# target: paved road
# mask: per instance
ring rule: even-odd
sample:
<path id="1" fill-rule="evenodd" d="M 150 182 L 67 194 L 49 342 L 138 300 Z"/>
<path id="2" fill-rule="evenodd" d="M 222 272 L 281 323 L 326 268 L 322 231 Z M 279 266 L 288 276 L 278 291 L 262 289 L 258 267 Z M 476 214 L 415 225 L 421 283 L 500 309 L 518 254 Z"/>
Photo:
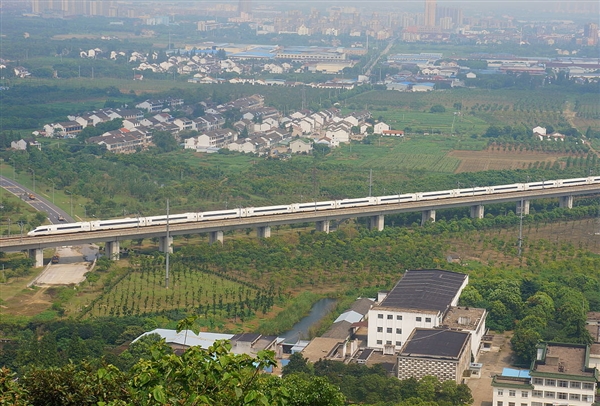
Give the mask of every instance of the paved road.
<path id="1" fill-rule="evenodd" d="M 89 245 L 89 246 L 60 247 L 56 249 L 56 253 L 60 258 L 58 264 L 48 264 L 45 269 L 35 280 L 31 282 L 31 285 L 42 286 L 51 286 L 60 285 L 79 284 L 85 280 L 85 274 L 91 270 L 93 258 L 98 254 L 98 246 Z"/>
<path id="2" fill-rule="evenodd" d="M 65 217 L 65 222 L 77 222 L 67 214 L 67 213 L 51 203 L 39 194 L 35 192 L 35 195 L 32 190 L 26 188 L 13 180 L 4 176 L 0 176 L 0 186 L 9 192 L 20 198 L 38 211 L 47 212 L 49 221 L 53 224 L 59 223 L 59 216 Z M 36 198 L 31 201 L 28 197 L 29 194 L 34 194 Z"/>
<path id="3" fill-rule="evenodd" d="M 368 67 L 365 73 L 366 76 L 370 76 L 372 70 L 382 57 L 388 53 L 393 45 L 395 41 L 395 38 L 391 38 L 389 42 L 386 47 L 372 62 Z"/>

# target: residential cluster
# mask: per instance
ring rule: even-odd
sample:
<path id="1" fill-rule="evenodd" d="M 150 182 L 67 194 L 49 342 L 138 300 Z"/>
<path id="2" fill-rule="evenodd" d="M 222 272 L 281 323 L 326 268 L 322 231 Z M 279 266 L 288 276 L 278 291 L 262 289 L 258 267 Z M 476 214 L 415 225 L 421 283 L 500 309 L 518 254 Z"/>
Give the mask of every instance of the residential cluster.
<path id="1" fill-rule="evenodd" d="M 287 365 L 289 355 L 298 352 L 310 362 L 326 360 L 367 365 L 382 365 L 391 375 L 403 380 L 410 378 L 420 379 L 431 375 L 442 381 L 450 380 L 462 383 L 469 379 L 480 379 L 483 365 L 478 362 L 481 354 L 492 349 L 494 338 L 486 328 L 487 310 L 458 306 L 459 297 L 468 283 L 468 275 L 439 269 L 407 270 L 391 291 L 379 293 L 377 298 L 358 298 L 347 311 L 341 314 L 324 334 L 311 340 L 291 339 L 253 334 L 220 334 L 190 331 L 177 333 L 171 330 L 157 329 L 144 334 L 158 334 L 178 352 L 199 344 L 205 349 L 219 339 L 231 340 L 233 353 L 256 354 L 257 350 L 266 349 L 275 351 L 280 367 Z M 600 360 L 600 314 L 589 313 L 587 328 L 594 340 L 594 344 L 540 343 L 536 357 L 529 369 L 518 369 L 505 368 L 502 373 L 494 375 L 490 389 L 493 406 L 544 406 L 548 404 L 590 406 L 595 400 Z"/>
<path id="2" fill-rule="evenodd" d="M 360 140 L 367 134 L 372 133 L 387 136 L 404 136 L 402 131 L 390 129 L 389 125 L 382 122 L 372 123 L 371 114 L 365 111 L 342 115 L 337 107 L 315 112 L 304 109 L 283 116 L 277 109 L 264 105 L 264 96 L 256 94 L 218 105 L 209 101 L 199 103 L 203 111 L 203 116 L 192 118 L 193 108 L 184 105 L 183 99 L 175 98 L 156 100 L 146 100 L 135 105 L 134 109 L 125 108 L 104 109 L 77 115 L 68 116 L 68 121 L 48 124 L 33 134 L 47 137 L 74 138 L 86 128 L 120 119 L 122 123 L 120 128 L 86 139 L 88 143 L 105 146 L 107 150 L 116 153 L 132 153 L 143 150 L 151 145 L 153 132 L 162 131 L 170 133 L 184 148 L 200 152 L 214 153 L 224 148 L 232 151 L 265 155 L 270 154 L 284 156 L 288 154 L 310 153 L 316 143 L 334 148 L 353 139 Z M 237 118 L 227 126 L 226 116 Z"/>

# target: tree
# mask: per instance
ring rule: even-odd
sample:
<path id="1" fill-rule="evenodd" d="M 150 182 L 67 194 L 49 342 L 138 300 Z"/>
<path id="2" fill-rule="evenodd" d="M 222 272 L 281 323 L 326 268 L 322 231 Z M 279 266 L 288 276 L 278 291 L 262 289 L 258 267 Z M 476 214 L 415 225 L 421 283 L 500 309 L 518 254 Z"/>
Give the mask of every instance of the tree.
<path id="1" fill-rule="evenodd" d="M 308 361 L 302 356 L 300 352 L 292 354 L 289 358 L 289 363 L 283 368 L 282 373 L 284 377 L 291 374 L 300 373 L 312 374 L 313 372 L 312 365 L 308 363 Z"/>
<path id="2" fill-rule="evenodd" d="M 442 113 L 446 112 L 446 108 L 443 106 L 439 104 L 435 104 L 437 105 L 433 105 L 430 109 L 430 113 Z"/>
<path id="3" fill-rule="evenodd" d="M 164 131 L 157 131 L 153 133 L 152 140 L 155 146 L 162 152 L 170 152 L 178 149 L 178 145 L 176 140 L 174 136 L 170 132 Z"/>
<path id="4" fill-rule="evenodd" d="M 517 329 L 511 339 L 511 345 L 513 350 L 520 361 L 524 363 L 530 363 L 534 359 L 537 350 L 536 348 L 541 339 L 540 333 L 532 329 L 525 329 Z"/>
<path id="5" fill-rule="evenodd" d="M 346 400 L 343 394 L 326 379 L 322 377 L 309 376 L 302 374 L 294 374 L 283 378 L 281 387 L 287 395 L 287 399 L 286 404 L 292 406 L 342 406 L 346 404 Z"/>
<path id="6" fill-rule="evenodd" d="M 167 345 L 163 342 L 152 349 L 152 359 L 141 361 L 132 368 L 130 382 L 133 403 L 137 405 L 169 404 L 181 404 L 180 400 L 184 399 L 187 405 L 211 404 L 216 406 L 238 404 L 250 405 L 257 404 L 271 404 L 287 397 L 283 390 L 269 391 L 260 373 L 264 368 L 275 366 L 274 354 L 269 351 L 260 351 L 255 358 L 245 355 L 231 354 L 231 344 L 224 341 L 219 341 L 206 350 L 196 346 L 188 349 L 180 356 L 166 352 Z"/>

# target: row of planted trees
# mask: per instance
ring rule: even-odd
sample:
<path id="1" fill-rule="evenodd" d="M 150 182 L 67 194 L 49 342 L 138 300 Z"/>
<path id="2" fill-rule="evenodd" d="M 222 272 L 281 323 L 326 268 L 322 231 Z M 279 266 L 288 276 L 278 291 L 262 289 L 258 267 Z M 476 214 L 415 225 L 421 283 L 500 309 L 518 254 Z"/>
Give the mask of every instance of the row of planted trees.
<path id="1" fill-rule="evenodd" d="M 267 313 L 275 303 L 279 296 L 273 283 L 258 286 L 237 278 L 233 275 L 226 274 L 221 275 L 205 266 L 201 266 L 197 263 L 185 262 L 181 256 L 174 254 L 169 277 L 169 289 L 166 289 L 166 274 L 164 266 L 164 257 L 158 256 L 139 256 L 131 258 L 132 267 L 120 277 L 110 282 L 102 294 L 86 307 L 82 316 L 137 316 L 147 314 L 162 314 L 174 319 L 182 314 L 190 313 L 203 314 L 205 318 L 215 320 L 230 319 L 243 321 L 258 312 Z"/>

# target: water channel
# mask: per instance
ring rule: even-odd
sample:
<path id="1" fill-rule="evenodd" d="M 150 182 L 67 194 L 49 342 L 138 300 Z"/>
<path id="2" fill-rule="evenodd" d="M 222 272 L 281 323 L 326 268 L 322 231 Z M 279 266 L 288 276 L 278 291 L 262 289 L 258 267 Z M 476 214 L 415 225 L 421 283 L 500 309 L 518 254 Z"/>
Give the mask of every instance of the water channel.
<path id="1" fill-rule="evenodd" d="M 304 340 L 309 340 L 309 331 L 312 326 L 317 323 L 330 312 L 334 309 L 336 301 L 335 299 L 325 298 L 316 302 L 311 309 L 310 313 L 293 326 L 292 329 L 278 336 L 285 338 L 285 343 L 294 343 L 301 339 Z"/>

